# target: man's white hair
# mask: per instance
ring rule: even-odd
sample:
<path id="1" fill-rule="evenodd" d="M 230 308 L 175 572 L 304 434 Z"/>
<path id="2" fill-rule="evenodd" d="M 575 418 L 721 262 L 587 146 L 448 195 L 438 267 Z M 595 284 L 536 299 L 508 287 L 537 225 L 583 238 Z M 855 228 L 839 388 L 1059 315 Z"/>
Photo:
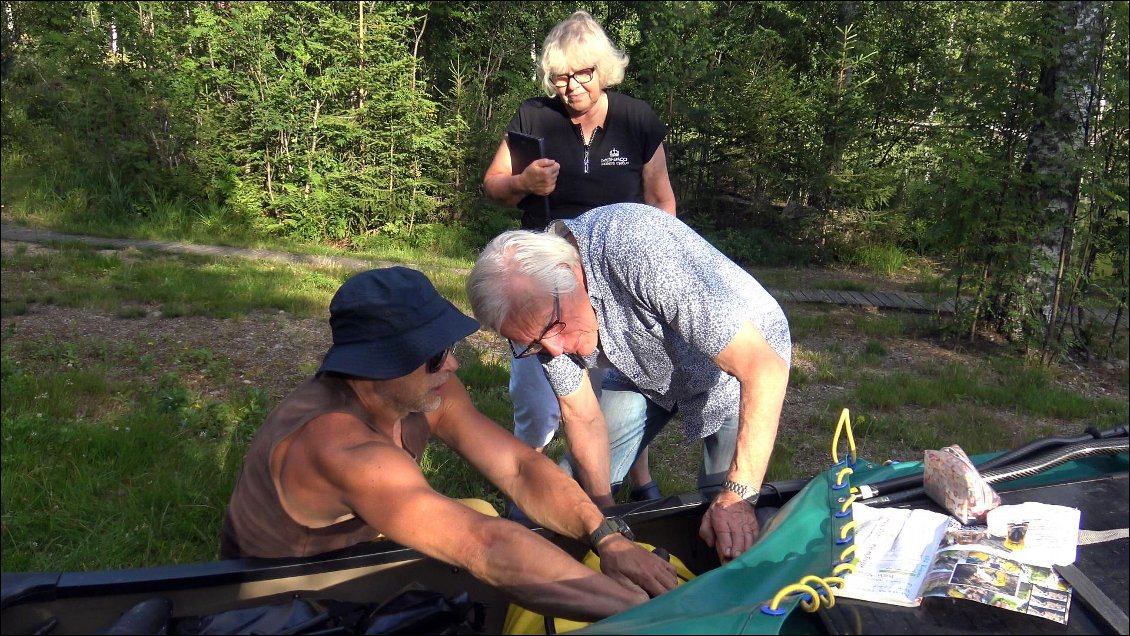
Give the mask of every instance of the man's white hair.
<path id="1" fill-rule="evenodd" d="M 479 256 L 467 282 L 467 290 L 473 313 L 483 326 L 498 333 L 502 324 L 517 312 L 535 311 L 550 302 L 554 293 L 567 296 L 577 289 L 577 280 L 573 272 L 573 266 L 580 267 L 579 251 L 567 240 L 555 234 L 525 230 L 512 230 L 503 233 L 490 241 Z"/>

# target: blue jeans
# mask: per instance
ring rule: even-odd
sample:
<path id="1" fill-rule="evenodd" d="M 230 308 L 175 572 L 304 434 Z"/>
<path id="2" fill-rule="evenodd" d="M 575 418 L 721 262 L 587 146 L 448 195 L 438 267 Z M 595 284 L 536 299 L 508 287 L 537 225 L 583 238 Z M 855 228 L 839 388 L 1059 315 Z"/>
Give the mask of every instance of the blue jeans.
<path id="1" fill-rule="evenodd" d="M 518 359 L 511 358 L 511 368 L 509 389 L 513 408 L 514 435 L 529 446 L 540 449 L 550 443 L 559 427 L 560 419 L 560 405 L 537 356 Z M 598 398 L 601 394 L 600 382 L 607 370 L 594 368 L 588 370 L 590 381 Z"/>
<path id="2" fill-rule="evenodd" d="M 537 357 L 531 356 L 526 358 L 518 359 L 510 358 L 511 366 L 509 390 L 513 407 L 514 435 L 530 447 L 539 448 L 546 446 L 552 439 L 559 425 L 560 419 L 560 410 L 557 398 L 553 391 Z"/>
<path id="3" fill-rule="evenodd" d="M 640 453 L 675 415 L 676 411 L 668 411 L 641 393 L 632 382 L 616 370 L 610 370 L 603 379 L 600 406 L 607 425 L 610 447 L 611 484 L 614 490 L 621 485 L 626 474 Z M 718 485 L 724 480 L 736 448 L 738 418 L 736 414 L 726 420 L 719 431 L 703 439 L 703 463 L 700 469 L 698 484 L 699 488 Z M 574 475 L 572 453 L 566 453 L 560 464 L 570 475 Z"/>

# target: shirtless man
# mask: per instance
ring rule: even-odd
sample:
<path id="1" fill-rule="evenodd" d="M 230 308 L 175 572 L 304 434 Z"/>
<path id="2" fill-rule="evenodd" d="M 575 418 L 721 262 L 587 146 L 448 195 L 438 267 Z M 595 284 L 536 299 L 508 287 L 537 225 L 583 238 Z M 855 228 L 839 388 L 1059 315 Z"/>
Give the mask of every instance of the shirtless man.
<path id="1" fill-rule="evenodd" d="M 384 537 L 461 568 L 508 594 L 514 602 L 538 612 L 583 621 L 599 620 L 676 587 L 675 567 L 623 537 L 573 480 L 547 459 L 477 411 L 455 372 L 459 366 L 452 352 L 459 341 L 480 327 L 441 296 L 423 274 L 404 267 L 365 271 L 344 282 L 329 305 L 333 343 L 316 375 L 297 388 L 270 414 L 250 446 L 224 520 L 221 553 L 225 558 L 309 556 Z M 431 489 L 418 463 L 431 436 L 449 445 L 544 528 L 590 544 L 600 556 L 603 574 L 594 572 L 548 541 L 520 524 L 472 509 Z"/>

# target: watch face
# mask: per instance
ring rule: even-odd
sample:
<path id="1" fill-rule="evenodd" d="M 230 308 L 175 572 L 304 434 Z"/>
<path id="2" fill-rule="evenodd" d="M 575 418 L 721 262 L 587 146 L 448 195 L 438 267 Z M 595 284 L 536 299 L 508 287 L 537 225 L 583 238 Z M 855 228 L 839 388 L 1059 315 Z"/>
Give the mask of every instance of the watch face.
<path id="1" fill-rule="evenodd" d="M 629 539 L 634 541 L 634 534 L 624 520 L 619 517 L 612 517 L 606 519 L 589 537 L 590 546 L 595 552 L 597 544 L 610 534 L 618 533 Z"/>
<path id="2" fill-rule="evenodd" d="M 622 535 L 631 540 L 634 540 L 634 534 L 630 528 L 624 520 L 620 517 L 616 517 L 615 520 L 618 530 Z"/>

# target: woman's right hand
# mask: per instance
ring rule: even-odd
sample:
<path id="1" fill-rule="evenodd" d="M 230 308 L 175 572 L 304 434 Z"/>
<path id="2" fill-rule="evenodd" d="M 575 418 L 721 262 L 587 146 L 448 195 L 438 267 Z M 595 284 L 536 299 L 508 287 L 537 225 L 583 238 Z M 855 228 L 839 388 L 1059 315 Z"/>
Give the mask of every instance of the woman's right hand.
<path id="1" fill-rule="evenodd" d="M 547 196 L 555 190 L 557 178 L 560 171 L 560 164 L 552 159 L 543 158 L 533 161 L 520 175 L 521 182 L 523 189 L 531 194 L 542 196 Z"/>

